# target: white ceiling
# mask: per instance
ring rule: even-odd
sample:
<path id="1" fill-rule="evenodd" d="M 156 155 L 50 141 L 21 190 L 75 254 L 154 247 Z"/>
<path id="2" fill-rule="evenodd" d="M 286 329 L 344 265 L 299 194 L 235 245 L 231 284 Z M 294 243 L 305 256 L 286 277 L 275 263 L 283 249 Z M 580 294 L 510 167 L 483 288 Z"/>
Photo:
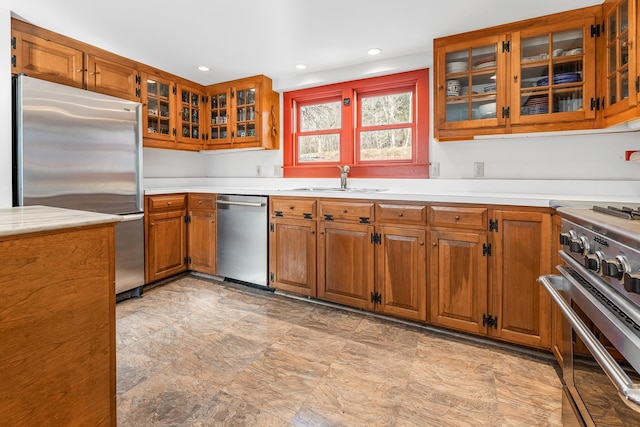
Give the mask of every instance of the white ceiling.
<path id="1" fill-rule="evenodd" d="M 374 61 L 400 61 L 402 57 L 424 55 L 431 64 L 433 38 L 577 8 L 599 4 L 604 0 L 538 0 L 534 1 L 502 0 L 289 0 L 153 0 L 107 0 L 98 2 L 83 0 L 0 0 L 0 8 L 11 10 L 15 16 L 45 28 L 203 84 L 210 84 L 258 74 L 269 75 L 274 81 L 298 78 L 302 75 L 355 66 Z M 375 57 L 368 56 L 367 49 L 381 47 L 382 53 Z M 211 72 L 202 72 L 196 69 L 200 65 L 210 66 Z M 303 62 L 309 67 L 302 72 L 294 67 Z"/>

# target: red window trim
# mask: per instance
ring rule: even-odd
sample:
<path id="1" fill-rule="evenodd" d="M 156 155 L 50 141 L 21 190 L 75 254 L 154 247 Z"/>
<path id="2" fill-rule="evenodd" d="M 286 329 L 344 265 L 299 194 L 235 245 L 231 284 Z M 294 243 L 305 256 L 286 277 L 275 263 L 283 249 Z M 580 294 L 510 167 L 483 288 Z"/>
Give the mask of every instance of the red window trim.
<path id="1" fill-rule="evenodd" d="M 350 177 L 359 178 L 428 178 L 429 164 L 429 68 L 413 71 L 366 79 L 357 80 L 288 92 L 283 94 L 283 109 L 284 113 L 283 126 L 284 143 L 283 156 L 284 178 L 324 178 L 337 176 L 336 163 L 297 163 L 294 130 L 297 110 L 296 103 L 305 103 L 341 94 L 341 99 L 350 98 L 351 104 L 342 108 L 342 138 L 341 150 L 341 164 L 351 165 Z M 355 101 L 355 95 L 388 90 L 393 91 L 404 88 L 415 87 L 414 111 L 415 134 L 414 139 L 415 161 L 387 161 L 383 163 L 367 162 L 357 163 L 355 158 L 356 130 L 354 107 L 359 104 Z"/>

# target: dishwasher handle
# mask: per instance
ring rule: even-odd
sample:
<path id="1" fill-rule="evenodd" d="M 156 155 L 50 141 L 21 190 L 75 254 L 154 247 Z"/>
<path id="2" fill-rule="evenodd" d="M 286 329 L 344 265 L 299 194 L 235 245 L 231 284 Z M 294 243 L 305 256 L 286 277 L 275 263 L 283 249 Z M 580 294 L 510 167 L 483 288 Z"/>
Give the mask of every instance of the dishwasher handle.
<path id="1" fill-rule="evenodd" d="M 261 207 L 266 206 L 266 203 L 254 202 L 248 202 L 232 201 L 220 200 L 216 200 L 215 202 L 216 204 L 227 205 L 243 206 L 250 207 Z"/>

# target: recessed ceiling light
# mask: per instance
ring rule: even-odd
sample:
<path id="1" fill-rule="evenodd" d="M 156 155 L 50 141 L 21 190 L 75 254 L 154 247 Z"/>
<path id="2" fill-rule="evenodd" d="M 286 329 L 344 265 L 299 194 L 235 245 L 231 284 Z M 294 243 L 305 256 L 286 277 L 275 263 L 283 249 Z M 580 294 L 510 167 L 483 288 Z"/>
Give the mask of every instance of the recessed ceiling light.
<path id="1" fill-rule="evenodd" d="M 206 71 L 210 71 L 210 68 L 206 66 L 200 66 L 199 65 L 198 70 L 206 72 Z"/>
<path id="2" fill-rule="evenodd" d="M 302 70 L 307 68 L 308 67 L 304 64 L 297 64 L 296 67 L 297 69 Z"/>
<path id="3" fill-rule="evenodd" d="M 383 51 L 379 48 L 372 48 L 368 50 L 368 54 L 371 55 L 377 55 Z"/>

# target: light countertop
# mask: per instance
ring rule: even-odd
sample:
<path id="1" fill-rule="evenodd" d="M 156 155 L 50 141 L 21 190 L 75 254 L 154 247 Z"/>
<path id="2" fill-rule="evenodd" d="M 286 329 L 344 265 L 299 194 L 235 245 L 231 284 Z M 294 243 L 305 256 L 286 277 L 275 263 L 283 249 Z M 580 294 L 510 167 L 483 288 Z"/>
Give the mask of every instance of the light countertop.
<path id="1" fill-rule="evenodd" d="M 76 227 L 100 224 L 113 223 L 121 221 L 121 217 L 114 215 L 67 209 L 43 206 L 28 206 L 26 207 L 17 207 L 0 209 L 0 236 L 7 236 Z"/>

